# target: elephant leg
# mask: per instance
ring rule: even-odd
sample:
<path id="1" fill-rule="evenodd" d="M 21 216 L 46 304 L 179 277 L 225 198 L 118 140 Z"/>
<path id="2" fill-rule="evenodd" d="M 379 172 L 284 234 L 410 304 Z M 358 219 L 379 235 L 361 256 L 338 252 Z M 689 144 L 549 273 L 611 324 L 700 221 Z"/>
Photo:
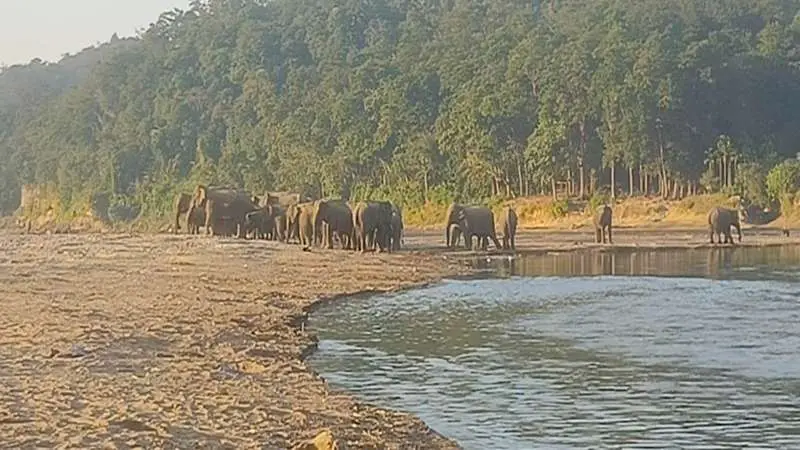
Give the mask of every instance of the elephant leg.
<path id="1" fill-rule="evenodd" d="M 510 242 L 511 248 L 512 250 L 516 250 L 515 239 L 515 233 L 512 233 L 511 235 Z"/>
<path id="2" fill-rule="evenodd" d="M 497 249 L 506 248 L 503 246 L 501 246 L 501 244 L 497 238 L 495 233 L 489 234 L 489 238 L 491 238 L 496 248 Z M 488 243 L 486 239 L 484 237 L 484 247 L 488 249 Z"/>
<path id="3" fill-rule="evenodd" d="M 600 228 L 595 228 L 595 241 L 596 243 L 600 243 L 602 240 L 602 229 Z"/>
<path id="4" fill-rule="evenodd" d="M 333 249 L 333 230 L 330 224 L 326 224 L 324 228 L 325 234 L 326 244 L 326 248 L 329 249 Z"/>
<path id="5" fill-rule="evenodd" d="M 374 250 L 375 238 L 374 234 L 374 230 L 370 230 L 365 232 L 365 250 L 367 249 Z"/>
<path id="6" fill-rule="evenodd" d="M 611 225 L 608 225 L 607 229 L 608 235 L 608 242 L 609 244 L 613 244 L 612 239 L 612 229 Z"/>
<path id="7" fill-rule="evenodd" d="M 363 225 L 359 232 L 359 241 L 358 245 L 359 249 L 362 253 L 365 253 L 367 249 L 367 230 L 363 228 Z"/>

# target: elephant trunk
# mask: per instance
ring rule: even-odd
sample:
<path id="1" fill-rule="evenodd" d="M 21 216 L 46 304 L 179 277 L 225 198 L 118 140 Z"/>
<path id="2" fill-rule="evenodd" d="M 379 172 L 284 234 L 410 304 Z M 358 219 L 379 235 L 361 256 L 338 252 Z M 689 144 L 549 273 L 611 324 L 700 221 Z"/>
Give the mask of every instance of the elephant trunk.
<path id="1" fill-rule="evenodd" d="M 450 223 L 446 224 L 446 246 L 449 247 L 451 246 L 451 240 Z"/>

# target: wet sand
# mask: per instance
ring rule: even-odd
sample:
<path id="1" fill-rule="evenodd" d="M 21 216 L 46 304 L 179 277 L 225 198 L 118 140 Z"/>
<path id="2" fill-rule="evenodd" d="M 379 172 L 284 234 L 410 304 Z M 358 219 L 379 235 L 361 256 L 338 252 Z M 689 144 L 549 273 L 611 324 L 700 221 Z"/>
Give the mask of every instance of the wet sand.
<path id="1" fill-rule="evenodd" d="M 3 306 L 0 327 L 0 442 L 9 447 L 105 448 L 110 447 L 177 448 L 284 448 L 327 427 L 347 449 L 416 449 L 458 448 L 456 444 L 440 436 L 414 416 L 359 404 L 345 392 L 335 392 L 303 362 L 314 346 L 314 337 L 304 330 L 304 318 L 318 301 L 364 292 L 377 292 L 408 288 L 471 272 L 462 259 L 471 252 L 443 250 L 443 232 L 408 232 L 406 239 L 408 250 L 395 254 L 364 255 L 338 250 L 302 251 L 299 246 L 268 242 L 167 235 L 83 234 L 34 235 L 0 234 L 0 296 Z M 642 246 L 694 247 L 706 245 L 707 237 L 703 230 L 619 230 L 615 234 L 615 247 L 593 244 L 590 230 L 562 231 L 521 231 L 517 241 L 518 251 L 551 251 Z M 745 230 L 744 245 L 800 244 L 798 237 L 785 238 L 776 230 Z"/>

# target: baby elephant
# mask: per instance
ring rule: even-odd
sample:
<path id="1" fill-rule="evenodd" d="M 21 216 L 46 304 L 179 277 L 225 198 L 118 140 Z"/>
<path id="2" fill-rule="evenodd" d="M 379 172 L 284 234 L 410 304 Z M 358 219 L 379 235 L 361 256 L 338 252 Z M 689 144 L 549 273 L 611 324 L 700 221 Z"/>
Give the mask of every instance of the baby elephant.
<path id="1" fill-rule="evenodd" d="M 606 243 L 606 231 L 608 238 L 608 243 L 612 245 L 612 208 L 606 204 L 598 208 L 593 218 L 593 224 L 595 231 L 595 239 L 596 243 Z"/>
<path id="2" fill-rule="evenodd" d="M 733 239 L 731 235 L 731 227 L 737 228 L 738 240 L 740 243 L 742 239 L 741 226 L 739 220 L 738 211 L 720 207 L 714 207 L 709 211 L 708 220 L 710 239 L 710 243 L 714 245 L 714 234 L 718 235 L 718 243 L 733 243 Z M 723 241 L 724 234 L 724 242 Z"/>
<path id="3" fill-rule="evenodd" d="M 515 239 L 518 220 L 517 214 L 513 208 L 508 206 L 503 209 L 500 218 L 500 229 L 503 234 L 502 243 L 502 248 L 505 250 L 509 249 L 516 250 Z"/>

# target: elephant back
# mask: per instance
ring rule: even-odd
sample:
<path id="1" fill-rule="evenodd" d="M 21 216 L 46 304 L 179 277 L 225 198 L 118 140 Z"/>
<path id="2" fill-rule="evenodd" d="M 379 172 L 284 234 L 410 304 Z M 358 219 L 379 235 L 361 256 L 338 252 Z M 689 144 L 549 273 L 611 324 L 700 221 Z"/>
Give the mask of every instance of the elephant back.
<path id="1" fill-rule="evenodd" d="M 278 191 L 276 192 L 267 192 L 262 198 L 262 204 L 277 205 L 285 208 L 295 204 L 306 203 L 312 199 L 302 196 L 301 194 L 287 191 Z"/>
<path id="2" fill-rule="evenodd" d="M 482 221 L 489 220 L 494 221 L 494 215 L 492 211 L 487 207 L 481 206 L 471 206 L 463 208 L 464 216 L 471 220 L 478 220 Z"/>

